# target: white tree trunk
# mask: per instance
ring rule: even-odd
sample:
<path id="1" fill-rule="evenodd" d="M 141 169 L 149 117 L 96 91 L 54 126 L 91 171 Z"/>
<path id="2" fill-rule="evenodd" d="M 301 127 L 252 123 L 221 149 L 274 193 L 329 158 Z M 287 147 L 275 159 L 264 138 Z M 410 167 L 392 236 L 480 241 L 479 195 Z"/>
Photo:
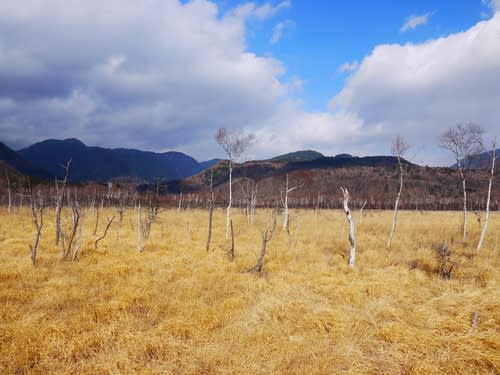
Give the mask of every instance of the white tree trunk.
<path id="1" fill-rule="evenodd" d="M 464 176 L 462 180 L 463 190 L 463 240 L 465 243 L 467 236 L 467 200 L 466 185 L 466 181 Z"/>
<path id="2" fill-rule="evenodd" d="M 476 250 L 479 252 L 482 246 L 487 228 L 489 219 L 489 210 L 491 195 L 492 183 L 494 176 L 495 165 L 496 157 L 496 149 L 495 151 L 496 144 L 493 145 L 493 150 L 491 170 L 490 174 L 488 190 L 486 207 L 485 218 L 483 223 L 483 227 L 481 233 L 479 242 L 478 242 Z"/>
<path id="3" fill-rule="evenodd" d="M 398 208 L 402 191 L 403 185 L 403 173 L 402 166 L 400 166 L 400 182 L 399 189 L 395 203 L 393 217 L 391 229 L 390 231 L 388 240 L 386 246 L 388 249 L 391 245 L 391 244 L 393 237 L 395 231 L 397 218 Z"/>
<path id="4" fill-rule="evenodd" d="M 230 228 L 231 216 L 232 196 L 232 166 L 230 163 L 229 168 L 229 201 L 227 209 L 226 222 L 226 239 L 228 239 L 230 235 Z"/>
<path id="5" fill-rule="evenodd" d="M 285 195 L 283 199 L 284 216 L 283 229 L 286 230 L 288 229 L 289 216 L 288 203 L 289 182 L 288 178 L 288 174 L 286 174 L 286 178 L 285 187 L 284 191 Z"/>
<path id="6" fill-rule="evenodd" d="M 351 246 L 349 256 L 349 263 L 348 261 L 349 266 L 354 267 L 356 260 L 356 249 L 355 232 L 355 228 L 353 219 L 348 206 L 349 198 L 349 193 L 347 188 L 340 187 L 343 193 L 343 203 L 344 211 L 348 221 L 349 227 L 349 241 Z"/>
<path id="7" fill-rule="evenodd" d="M 6 177 L 8 188 L 8 213 L 11 213 L 12 205 L 11 192 L 11 188 L 9 175 L 7 171 L 6 172 Z"/>

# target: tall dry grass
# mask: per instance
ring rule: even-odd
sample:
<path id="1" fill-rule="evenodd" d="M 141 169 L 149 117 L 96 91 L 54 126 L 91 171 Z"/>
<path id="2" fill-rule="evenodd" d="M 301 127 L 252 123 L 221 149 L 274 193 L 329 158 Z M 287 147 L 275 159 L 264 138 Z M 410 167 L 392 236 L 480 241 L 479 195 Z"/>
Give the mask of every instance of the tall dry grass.
<path id="1" fill-rule="evenodd" d="M 3 209 L 0 219 L 0 374 L 423 374 L 500 374 L 500 263 L 498 237 L 500 230 L 500 213 L 492 214 L 485 246 L 479 255 L 474 251 L 480 228 L 471 226 L 470 243 L 461 243 L 460 212 L 401 212 L 392 248 L 385 248 L 391 217 L 391 212 L 365 211 L 363 218 L 355 212 L 358 247 L 357 267 L 347 267 L 348 241 L 345 217 L 342 211 L 291 211 L 290 235 L 280 229 L 268 245 L 264 275 L 244 272 L 255 264 L 260 250 L 260 230 L 266 226 L 268 212 L 258 211 L 255 225 L 248 225 L 243 214 L 234 212 L 236 256 L 232 262 L 226 253 L 231 244 L 224 239 L 224 211 L 216 211 L 211 251 L 206 253 L 207 211 L 163 211 L 153 225 L 143 253 L 136 252 L 136 225 L 133 209 L 127 212 L 122 224 L 115 223 L 94 251 L 95 214 L 89 211 L 85 215 L 81 255 L 76 263 L 62 261 L 61 249 L 54 246 L 53 215 L 48 209 L 36 268 L 31 265 L 28 245 L 33 240 L 34 230 L 28 210 L 10 213 Z M 452 280 L 440 279 L 433 247 L 444 240 L 453 249 L 454 273 Z M 100 235 L 106 223 L 102 218 L 116 213 L 110 209 L 101 215 Z M 477 327 L 473 328 L 471 319 L 475 311 L 479 317 Z"/>

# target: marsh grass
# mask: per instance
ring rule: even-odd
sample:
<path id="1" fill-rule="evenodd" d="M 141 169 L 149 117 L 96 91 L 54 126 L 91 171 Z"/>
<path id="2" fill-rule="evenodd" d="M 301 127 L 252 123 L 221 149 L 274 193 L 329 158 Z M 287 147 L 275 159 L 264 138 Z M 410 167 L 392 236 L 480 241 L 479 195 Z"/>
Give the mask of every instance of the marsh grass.
<path id="1" fill-rule="evenodd" d="M 385 248 L 392 212 L 365 211 L 362 222 L 357 226 L 358 253 L 357 266 L 351 269 L 347 264 L 349 244 L 344 214 L 340 211 L 291 211 L 290 235 L 280 228 L 268 245 L 264 276 L 244 272 L 257 261 L 268 212 L 258 210 L 255 225 L 248 225 L 245 216 L 235 210 L 233 214 L 236 255 L 233 261 L 226 255 L 231 244 L 224 239 L 224 210 L 215 211 L 211 251 L 206 252 L 207 211 L 162 211 L 153 224 L 142 254 L 136 251 L 136 230 L 133 210 L 127 210 L 122 225 L 113 223 L 98 249 L 94 250 L 95 215 L 87 211 L 84 220 L 82 248 L 77 262 L 63 261 L 60 248 L 54 245 L 53 214 L 48 210 L 36 267 L 31 264 L 28 251 L 34 230 L 28 210 L 8 214 L 5 208 L 0 217 L 0 373 L 5 374 L 333 374 L 498 374 L 500 370 L 500 261 L 497 234 L 500 230 L 500 214 L 493 213 L 483 251 L 477 255 L 474 251 L 480 228 L 470 228 L 469 243 L 461 243 L 460 212 L 401 212 L 391 250 Z M 440 278 L 434 247 L 444 240 L 453 251 L 454 273 L 450 281 Z M 474 314 L 478 317 L 477 326 L 471 325 Z M 113 216 L 116 210 L 110 209 L 104 215 Z"/>

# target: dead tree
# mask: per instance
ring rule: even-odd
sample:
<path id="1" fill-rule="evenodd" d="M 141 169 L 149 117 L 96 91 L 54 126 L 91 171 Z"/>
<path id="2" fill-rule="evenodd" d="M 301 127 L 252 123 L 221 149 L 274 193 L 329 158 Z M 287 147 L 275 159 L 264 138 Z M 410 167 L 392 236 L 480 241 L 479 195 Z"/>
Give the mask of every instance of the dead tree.
<path id="1" fill-rule="evenodd" d="M 8 212 L 10 215 L 12 207 L 11 191 L 11 187 L 9 175 L 7 170 L 5 170 L 6 179 L 7 183 L 8 199 Z"/>
<path id="2" fill-rule="evenodd" d="M 180 212 L 182 208 L 183 194 L 184 193 L 180 192 L 178 206 L 178 211 Z"/>
<path id="3" fill-rule="evenodd" d="M 30 197 L 30 203 L 32 215 L 32 219 L 36 229 L 35 236 L 34 245 L 29 244 L 32 264 L 35 266 L 36 262 L 37 253 L 43 226 L 43 213 L 45 206 L 45 195 L 43 191 L 39 189 L 36 194 L 34 192 L 28 180 L 28 186 Z"/>
<path id="4" fill-rule="evenodd" d="M 234 164 L 239 158 L 252 144 L 254 140 L 254 136 L 252 134 L 244 135 L 238 132 L 234 133 L 230 133 L 226 128 L 219 128 L 215 136 L 216 141 L 223 149 L 228 157 L 229 183 L 229 200 L 227 208 L 226 223 L 226 240 L 230 234 L 231 206 L 232 208 L 232 175 Z"/>
<path id="5" fill-rule="evenodd" d="M 400 200 L 403 187 L 403 179 L 405 172 L 405 167 L 403 157 L 409 147 L 403 139 L 403 138 L 398 135 L 392 141 L 391 154 L 397 158 L 398 165 L 399 169 L 399 188 L 397 196 L 395 201 L 393 217 L 392 224 L 388 239 L 386 246 L 388 248 L 390 247 L 396 227 L 396 225 L 398 210 Z"/>
<path id="6" fill-rule="evenodd" d="M 492 185 L 494 177 L 495 171 L 495 165 L 497 157 L 496 152 L 496 138 L 492 142 L 492 150 L 490 154 L 490 172 L 488 189 L 486 206 L 485 215 L 481 232 L 480 238 L 476 248 L 477 252 L 479 252 L 482 246 L 487 228 L 489 219 L 489 215 L 491 195 Z"/>
<path id="7" fill-rule="evenodd" d="M 355 231 L 355 227 L 353 219 L 348 206 L 350 196 L 347 188 L 341 187 L 341 190 L 343 194 L 343 206 L 344 210 L 349 226 L 349 237 L 350 247 L 349 260 L 348 262 L 349 266 L 354 267 L 356 259 L 356 250 Z"/>
<path id="8" fill-rule="evenodd" d="M 289 229 L 289 215 L 288 198 L 288 194 L 302 187 L 304 185 L 302 184 L 291 187 L 289 185 L 289 181 L 288 174 L 286 174 L 285 179 L 285 184 L 281 191 L 281 200 L 283 207 L 284 211 L 283 212 L 284 218 L 283 229 L 287 231 L 288 233 Z"/>
<path id="9" fill-rule="evenodd" d="M 482 135 L 484 131 L 480 126 L 473 124 L 462 125 L 458 124 L 455 128 L 451 128 L 441 135 L 440 140 L 440 147 L 451 152 L 455 158 L 457 167 L 462 181 L 463 199 L 463 242 L 467 237 L 467 199 L 466 182 L 468 173 L 474 160 L 482 150 Z"/>
<path id="10" fill-rule="evenodd" d="M 70 159 L 63 168 L 65 169 L 65 174 L 63 180 L 58 180 L 56 177 L 55 184 L 56 189 L 55 214 L 55 240 L 57 246 L 60 240 L 61 232 L 61 212 L 64 199 L 66 192 L 66 188 L 68 177 L 69 170 L 72 159 Z"/>
<path id="11" fill-rule="evenodd" d="M 144 248 L 144 243 L 148 238 L 150 234 L 151 227 L 155 217 L 155 209 L 151 201 L 145 216 L 145 218 L 143 218 L 142 210 L 140 200 L 137 209 L 137 248 L 138 252 L 142 252 Z"/>
<path id="12" fill-rule="evenodd" d="M 265 230 L 261 232 L 262 243 L 261 248 L 257 262 L 254 266 L 248 269 L 247 272 L 255 272 L 261 274 L 264 270 L 264 264 L 267 246 L 268 242 L 271 241 L 274 236 L 276 227 L 276 211 L 273 210 L 273 212 L 268 220 Z"/>
<path id="13" fill-rule="evenodd" d="M 81 243 L 84 213 L 79 203 L 77 194 L 75 189 L 73 198 L 70 194 L 67 195 L 71 217 L 71 223 L 61 223 L 61 242 L 63 253 L 63 260 L 70 261 L 76 261 L 81 247 Z"/>
<path id="14" fill-rule="evenodd" d="M 98 243 L 106 237 L 107 233 L 115 218 L 115 216 L 114 215 L 111 219 L 109 218 L 108 217 L 108 221 L 104 231 L 102 235 L 97 238 L 94 243 L 94 249 L 97 250 L 98 244 Z"/>
<path id="15" fill-rule="evenodd" d="M 255 212 L 255 208 L 257 199 L 258 183 L 250 178 L 245 178 L 243 182 L 242 180 L 239 184 L 245 201 L 246 208 L 246 212 L 247 220 L 248 224 L 253 224 Z"/>
<path id="16" fill-rule="evenodd" d="M 208 253 L 210 246 L 210 244 L 212 236 L 212 230 L 213 216 L 215 197 L 214 199 L 213 184 L 213 169 L 210 169 L 209 193 L 209 199 L 208 203 L 209 205 L 208 210 L 209 208 L 208 225 L 208 230 L 206 246 L 206 250 Z"/>

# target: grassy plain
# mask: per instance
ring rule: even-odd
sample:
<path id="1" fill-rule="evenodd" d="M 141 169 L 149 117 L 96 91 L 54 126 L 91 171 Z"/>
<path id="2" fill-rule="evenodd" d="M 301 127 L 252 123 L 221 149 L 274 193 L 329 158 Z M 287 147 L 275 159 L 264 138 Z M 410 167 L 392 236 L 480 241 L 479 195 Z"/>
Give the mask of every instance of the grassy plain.
<path id="1" fill-rule="evenodd" d="M 0 374 L 425 374 L 500 374 L 500 213 L 493 213 L 483 250 L 477 255 L 475 249 L 480 227 L 471 214 L 470 243 L 461 243 L 460 212 L 401 212 L 392 248 L 385 248 L 392 212 L 368 211 L 354 213 L 358 244 L 357 266 L 347 267 L 348 244 L 346 219 L 342 211 L 291 211 L 291 235 L 279 228 L 269 244 L 264 275 L 244 272 L 256 263 L 261 243 L 261 232 L 268 218 L 268 211 L 257 211 L 256 224 L 248 225 L 242 212 L 234 211 L 236 258 L 232 260 L 226 255 L 230 244 L 224 237 L 225 212 L 215 211 L 212 248 L 206 253 L 207 211 L 161 211 L 141 254 L 136 251 L 136 224 L 133 210 L 127 211 L 122 224 L 114 223 L 103 241 L 94 249 L 95 212 L 87 211 L 84 220 L 82 249 L 77 263 L 63 261 L 61 248 L 55 246 L 53 210 L 47 210 L 37 264 L 33 268 L 29 255 L 29 244 L 33 242 L 34 228 L 28 209 L 0 214 Z M 438 277 L 434 246 L 445 240 L 454 251 L 455 272 L 451 281 Z M 116 215 L 116 210 L 108 209 L 102 213 L 98 235 L 104 230 L 106 216 Z M 479 315 L 477 328 L 470 322 L 475 311 Z"/>

